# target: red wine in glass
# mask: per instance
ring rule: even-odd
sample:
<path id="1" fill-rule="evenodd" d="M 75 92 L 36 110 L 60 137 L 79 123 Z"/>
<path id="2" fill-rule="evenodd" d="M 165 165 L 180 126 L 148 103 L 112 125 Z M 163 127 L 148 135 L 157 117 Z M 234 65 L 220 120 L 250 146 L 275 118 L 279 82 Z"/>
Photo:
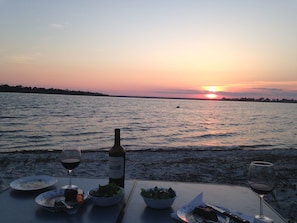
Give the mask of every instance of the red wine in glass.
<path id="1" fill-rule="evenodd" d="M 64 167 L 65 168 L 69 170 L 72 170 L 76 168 L 80 163 L 80 159 L 72 158 L 67 158 L 62 160 L 61 161 L 61 162 Z"/>
<path id="2" fill-rule="evenodd" d="M 78 149 L 63 149 L 61 154 L 60 161 L 64 168 L 65 168 L 68 170 L 69 180 L 69 184 L 63 187 L 63 188 L 67 189 L 76 188 L 78 187 L 76 185 L 72 185 L 72 176 L 71 174 L 73 169 L 74 169 L 80 164 L 81 158 L 81 151 Z"/>
<path id="3" fill-rule="evenodd" d="M 258 194 L 262 194 L 265 195 L 271 192 L 274 188 L 274 186 L 272 185 L 260 183 L 249 182 L 249 184 L 252 190 Z"/>
<path id="4" fill-rule="evenodd" d="M 260 198 L 260 214 L 255 216 L 255 222 L 262 222 L 273 223 L 273 220 L 267 217 L 263 214 L 263 199 L 264 195 L 269 193 L 274 189 L 276 178 L 274 169 L 274 165 L 272 163 L 263 161 L 252 161 L 249 166 L 248 175 L 248 183 L 252 190 L 258 194 Z"/>

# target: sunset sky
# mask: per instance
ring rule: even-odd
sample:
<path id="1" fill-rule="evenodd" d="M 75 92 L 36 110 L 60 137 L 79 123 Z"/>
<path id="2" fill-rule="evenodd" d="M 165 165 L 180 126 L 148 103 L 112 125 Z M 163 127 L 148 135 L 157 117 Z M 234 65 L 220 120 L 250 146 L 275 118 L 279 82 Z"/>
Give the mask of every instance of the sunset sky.
<path id="1" fill-rule="evenodd" d="M 91 91 L 114 95 L 203 98 L 242 97 L 297 98 L 297 0 L 120 0 L 116 1 L 82 0 L 0 0 L 0 84 L 18 85 Z"/>

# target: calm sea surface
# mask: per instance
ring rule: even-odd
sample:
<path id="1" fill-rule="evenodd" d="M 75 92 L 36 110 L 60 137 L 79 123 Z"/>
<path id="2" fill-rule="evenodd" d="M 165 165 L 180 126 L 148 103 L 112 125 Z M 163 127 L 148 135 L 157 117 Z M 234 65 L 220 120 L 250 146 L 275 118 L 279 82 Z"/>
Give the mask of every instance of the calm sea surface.
<path id="1" fill-rule="evenodd" d="M 59 150 L 65 147 L 78 147 L 84 150 L 108 150 L 113 144 L 114 128 L 121 128 L 122 144 L 129 150 L 199 150 L 264 149 L 297 149 L 297 104 L 274 103 L 238 102 L 188 100 L 128 98 L 60 95 L 0 93 L 0 152 L 31 150 Z"/>

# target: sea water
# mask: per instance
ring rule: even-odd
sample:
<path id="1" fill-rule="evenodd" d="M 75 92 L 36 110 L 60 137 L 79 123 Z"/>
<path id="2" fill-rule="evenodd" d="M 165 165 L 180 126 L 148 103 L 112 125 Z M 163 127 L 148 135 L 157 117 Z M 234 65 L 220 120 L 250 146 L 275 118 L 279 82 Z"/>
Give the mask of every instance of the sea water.
<path id="1" fill-rule="evenodd" d="M 296 115 L 297 103 L 278 103 L 227 101 L 167 99 L 118 97 L 60 95 L 13 93 L 0 93 L 0 152 L 6 152 L 36 150 L 60 150 L 66 147 L 78 147 L 83 150 L 108 150 L 113 144 L 115 127 L 121 129 L 122 144 L 129 150 L 231 150 L 244 149 L 248 150 L 271 149 L 297 149 L 297 120 Z"/>

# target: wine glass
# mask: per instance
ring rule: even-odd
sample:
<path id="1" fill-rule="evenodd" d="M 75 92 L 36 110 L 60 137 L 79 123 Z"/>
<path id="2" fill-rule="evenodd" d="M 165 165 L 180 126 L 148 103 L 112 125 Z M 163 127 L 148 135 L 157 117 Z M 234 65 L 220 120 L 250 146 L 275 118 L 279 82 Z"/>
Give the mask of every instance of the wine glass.
<path id="1" fill-rule="evenodd" d="M 264 195 L 269 193 L 273 190 L 275 186 L 276 178 L 274 169 L 274 165 L 272 163 L 263 161 L 252 161 L 249 166 L 248 175 L 248 183 L 252 190 L 258 194 L 260 198 L 260 214 L 255 216 L 255 222 L 264 222 L 271 223 L 274 221 L 263 214 L 263 199 Z"/>
<path id="2" fill-rule="evenodd" d="M 78 187 L 76 185 L 72 185 L 72 170 L 77 167 L 80 163 L 81 159 L 81 153 L 80 149 L 65 149 L 65 147 L 62 151 L 60 158 L 60 161 L 64 168 L 65 168 L 68 170 L 69 180 L 69 184 L 62 187 L 65 189 L 73 189 Z"/>

